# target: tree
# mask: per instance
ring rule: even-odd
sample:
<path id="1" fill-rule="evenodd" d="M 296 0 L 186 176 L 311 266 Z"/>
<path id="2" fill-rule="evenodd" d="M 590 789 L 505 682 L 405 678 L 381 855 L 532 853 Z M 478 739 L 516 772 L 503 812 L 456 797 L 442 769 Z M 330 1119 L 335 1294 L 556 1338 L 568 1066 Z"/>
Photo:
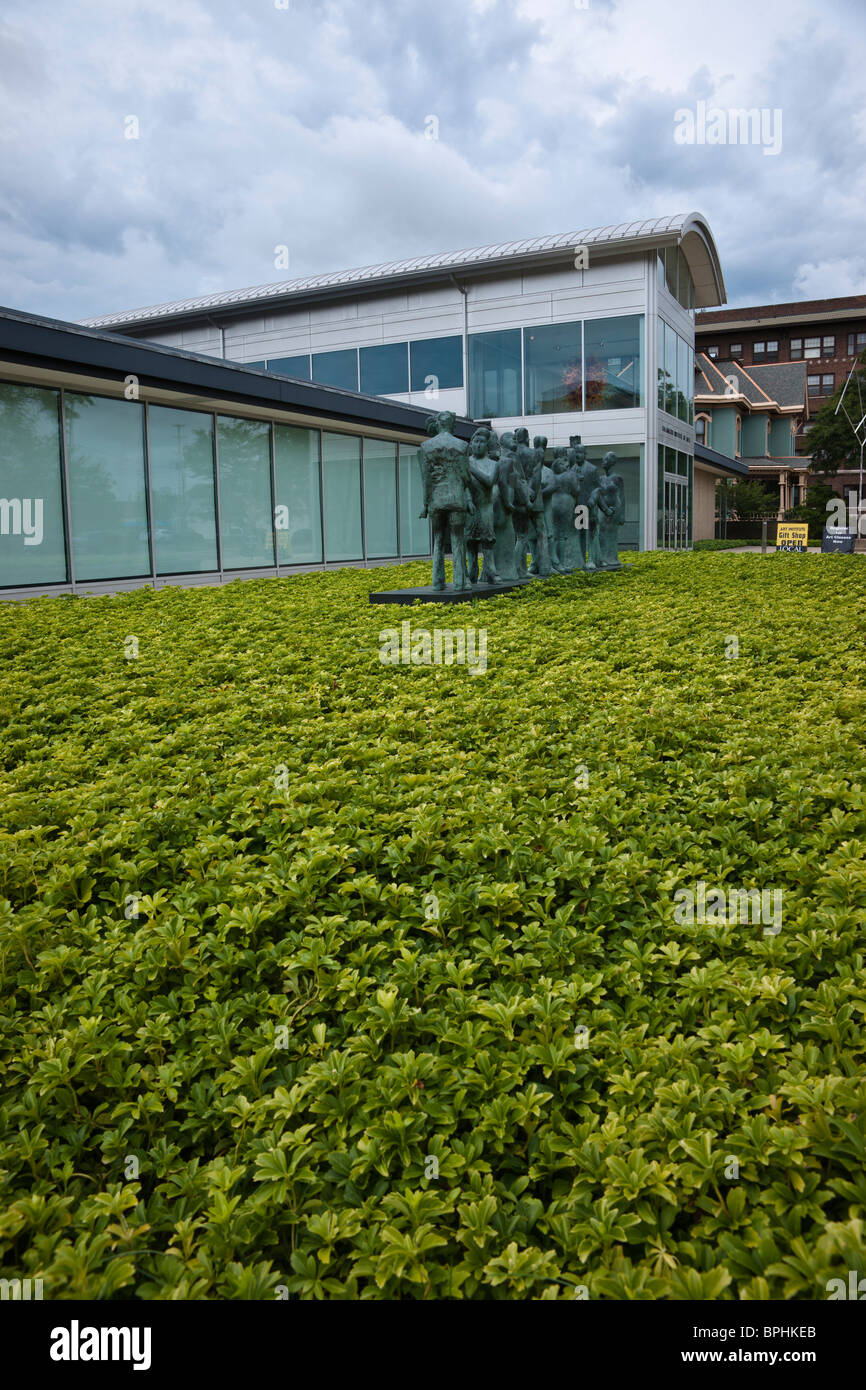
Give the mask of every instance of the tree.
<path id="1" fill-rule="evenodd" d="M 852 428 L 866 412 L 866 353 L 864 353 L 846 391 L 842 409 L 835 414 L 845 383 L 818 411 L 806 437 L 811 459 L 810 472 L 833 476 L 841 469 L 859 468 L 860 444 Z"/>
<path id="2" fill-rule="evenodd" d="M 786 521 L 801 521 L 808 522 L 810 536 L 821 536 L 828 519 L 828 504 L 830 500 L 839 496 L 830 485 L 821 481 L 808 486 L 804 502 L 786 511 L 785 516 Z"/>
<path id="3" fill-rule="evenodd" d="M 778 495 L 768 490 L 760 479 L 754 478 L 736 482 L 728 491 L 728 515 L 738 520 L 749 520 L 766 516 L 773 517 L 778 513 Z"/>

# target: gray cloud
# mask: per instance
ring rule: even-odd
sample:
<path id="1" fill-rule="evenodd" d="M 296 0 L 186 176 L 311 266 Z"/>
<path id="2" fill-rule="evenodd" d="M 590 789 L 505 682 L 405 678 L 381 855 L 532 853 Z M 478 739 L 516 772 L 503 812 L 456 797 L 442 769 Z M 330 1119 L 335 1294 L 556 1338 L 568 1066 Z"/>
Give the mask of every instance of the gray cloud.
<path id="1" fill-rule="evenodd" d="M 0 301 L 69 318 L 411 255 L 698 208 L 708 216 L 718 242 L 732 303 L 866 290 L 862 224 L 866 106 L 862 93 L 864 11 L 854 0 L 818 5 L 810 0 L 729 0 L 721 23 L 716 8 L 679 0 L 651 8 L 637 0 L 518 0 L 287 0 L 136 0 L 81 0 L 73 9 L 35 0 L 7 20 L 0 94 Z M 673 140 L 674 112 L 701 99 L 726 107 L 764 105 L 783 111 L 783 152 L 771 159 L 752 147 L 679 146 Z M 289 246 L 290 270 L 275 269 L 275 247 Z M 139 121 L 139 139 L 124 138 L 129 116 Z M 438 120 L 438 140 L 424 138 L 429 116 Z"/>

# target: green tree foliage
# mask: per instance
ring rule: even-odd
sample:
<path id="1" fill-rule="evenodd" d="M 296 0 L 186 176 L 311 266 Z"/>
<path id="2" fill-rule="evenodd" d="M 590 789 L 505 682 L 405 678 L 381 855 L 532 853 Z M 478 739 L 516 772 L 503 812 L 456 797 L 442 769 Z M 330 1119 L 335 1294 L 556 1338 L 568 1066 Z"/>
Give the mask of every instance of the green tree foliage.
<path id="1" fill-rule="evenodd" d="M 804 502 L 786 511 L 785 518 L 790 521 L 804 521 L 808 523 L 810 540 L 820 540 L 828 518 L 828 502 L 841 496 L 828 483 L 818 482 L 808 486 Z"/>
<path id="2" fill-rule="evenodd" d="M 844 388 L 844 382 L 832 397 L 821 406 L 812 423 L 806 439 L 811 458 L 810 471 L 831 476 L 844 469 L 858 469 L 860 460 L 860 444 L 851 424 L 857 425 L 866 412 L 866 353 L 861 357 L 858 367 L 847 388 L 842 409 L 837 412 L 837 407 Z"/>
<path id="3" fill-rule="evenodd" d="M 750 520 L 755 518 L 776 517 L 778 510 L 778 493 L 767 488 L 766 484 L 758 478 L 746 478 L 733 484 L 727 492 L 728 516 L 738 520 Z"/>

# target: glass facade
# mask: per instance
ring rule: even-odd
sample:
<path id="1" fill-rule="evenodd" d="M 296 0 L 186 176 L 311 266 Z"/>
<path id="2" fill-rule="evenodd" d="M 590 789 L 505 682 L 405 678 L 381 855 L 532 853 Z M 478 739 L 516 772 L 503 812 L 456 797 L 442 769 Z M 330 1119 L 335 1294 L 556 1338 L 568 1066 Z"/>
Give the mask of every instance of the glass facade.
<path id="1" fill-rule="evenodd" d="M 385 395 L 407 393 L 409 389 L 409 360 L 407 342 L 362 348 L 359 353 L 360 363 L 360 389 L 363 393 L 373 395 Z"/>
<path id="2" fill-rule="evenodd" d="M 469 338 L 469 371 L 470 375 L 469 412 L 474 419 L 522 416 L 521 328 L 501 331 L 471 334 Z"/>
<path id="3" fill-rule="evenodd" d="M 676 550 L 690 548 L 693 542 L 693 459 L 691 455 L 659 444 L 657 463 L 657 545 L 659 549 Z"/>
<path id="4" fill-rule="evenodd" d="M 623 478 L 625 493 L 625 519 L 619 533 L 618 544 L 620 550 L 638 550 L 641 546 L 641 502 L 644 450 L 643 444 L 613 444 L 593 445 L 586 448 L 586 458 L 598 465 L 606 452 L 613 451 L 618 458 L 613 470 Z"/>
<path id="5" fill-rule="evenodd" d="M 400 528 L 401 554 L 407 556 L 430 554 L 432 548 L 430 524 L 428 520 L 419 518 L 423 507 L 423 489 L 418 448 L 401 444 L 399 452 Z"/>
<path id="6" fill-rule="evenodd" d="M 358 354 L 356 349 L 350 349 L 312 354 L 312 380 L 316 383 L 358 392 Z"/>
<path id="7" fill-rule="evenodd" d="M 284 374 L 297 379 L 311 380 L 310 354 L 305 354 L 275 359 L 268 359 L 266 363 L 258 364 L 267 367 L 268 371 Z"/>
<path id="8" fill-rule="evenodd" d="M 682 338 L 660 317 L 657 321 L 658 379 L 657 405 L 659 409 L 687 423 L 694 424 L 694 350 L 688 342 Z"/>
<path id="9" fill-rule="evenodd" d="M 640 407 L 643 403 L 643 343 L 644 315 L 632 315 L 598 320 L 586 320 L 584 327 L 586 374 L 586 410 L 607 410 Z"/>
<path id="10" fill-rule="evenodd" d="M 410 342 L 411 366 L 411 391 L 463 388 L 463 344 L 461 336 L 451 336 Z"/>
<path id="11" fill-rule="evenodd" d="M 635 314 L 473 334 L 469 335 L 469 412 L 475 419 L 500 418 L 638 408 L 644 404 L 644 314 Z"/>
<path id="12" fill-rule="evenodd" d="M 217 567 L 217 540 L 214 495 L 214 459 L 213 418 L 203 413 L 150 405 L 147 416 L 151 485 L 153 547 L 156 571 L 163 574 L 210 571 Z"/>
<path id="13" fill-rule="evenodd" d="M 144 576 L 151 572 L 144 457 L 143 405 L 138 402 L 66 392 L 65 405 L 70 522 L 76 580 L 88 580 Z"/>
<path id="14" fill-rule="evenodd" d="M 325 432 L 322 437 L 323 457 L 323 483 L 325 510 L 325 556 L 327 561 L 353 561 L 363 559 L 361 499 L 361 442 L 359 437 Z"/>
<path id="15" fill-rule="evenodd" d="M 366 558 L 388 558 L 398 553 L 397 475 L 397 445 L 386 441 L 365 439 L 363 449 L 366 551 Z"/>
<path id="16" fill-rule="evenodd" d="M 67 579 L 61 477 L 59 393 L 53 390 L 0 383 L 0 552 L 0 585 L 62 582 Z"/>
<path id="17" fill-rule="evenodd" d="M 316 430 L 278 424 L 274 425 L 275 503 L 275 527 L 279 564 L 321 563 L 322 559 L 322 523 L 320 483 L 319 434 Z"/>
<path id="18" fill-rule="evenodd" d="M 274 566 L 274 517 L 271 504 L 270 467 L 270 427 L 266 422 L 218 416 L 217 429 L 220 520 L 221 525 L 222 567 L 227 570 Z"/>
<path id="19" fill-rule="evenodd" d="M 417 446 L 316 429 L 0 381 L 0 589 L 67 583 L 67 547 L 75 582 L 229 572 L 238 570 L 431 555 L 430 522 L 421 519 L 423 491 Z M 70 533 L 66 539 L 61 419 L 65 417 Z"/>
<path id="20" fill-rule="evenodd" d="M 578 321 L 528 328 L 524 332 L 525 413 L 529 415 L 581 411 L 583 407 L 582 365 L 583 361 L 582 323 Z"/>

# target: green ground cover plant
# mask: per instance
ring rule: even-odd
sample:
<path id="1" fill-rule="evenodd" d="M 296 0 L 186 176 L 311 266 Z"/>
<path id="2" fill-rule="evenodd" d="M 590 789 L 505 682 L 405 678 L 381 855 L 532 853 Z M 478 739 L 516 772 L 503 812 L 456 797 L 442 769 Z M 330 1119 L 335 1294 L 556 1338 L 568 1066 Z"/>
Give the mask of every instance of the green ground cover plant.
<path id="1" fill-rule="evenodd" d="M 829 1279 L 866 1273 L 866 1086 L 863 1067 L 866 786 L 866 597 L 860 557 L 631 556 L 623 573 L 553 579 L 480 605 L 393 610 L 367 604 L 369 589 L 429 582 L 429 566 L 330 573 L 196 589 L 0 604 L 3 829 L 0 838 L 0 1276 L 43 1278 L 46 1299 L 561 1299 L 819 1299 Z M 414 627 L 486 627 L 488 671 L 380 664 L 379 631 L 408 619 Z M 774 936 L 751 924 L 677 922 L 674 894 L 697 883 L 784 891 L 784 923 Z"/>

